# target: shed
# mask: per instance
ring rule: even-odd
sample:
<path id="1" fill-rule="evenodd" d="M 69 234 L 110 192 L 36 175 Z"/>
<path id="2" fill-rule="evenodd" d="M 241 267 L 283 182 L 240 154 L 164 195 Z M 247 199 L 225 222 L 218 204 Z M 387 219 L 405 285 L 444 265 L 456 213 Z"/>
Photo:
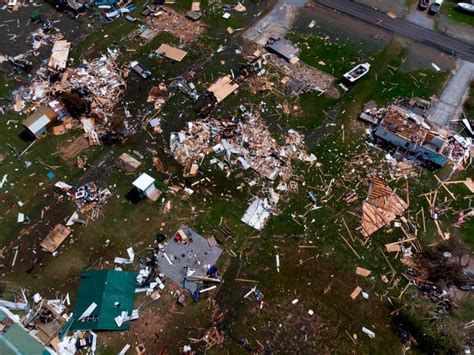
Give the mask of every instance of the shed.
<path id="1" fill-rule="evenodd" d="M 129 322 L 117 322 L 115 318 L 120 317 L 125 313 L 128 317 L 132 317 L 137 273 L 128 271 L 104 270 L 91 270 L 82 273 L 73 313 L 74 320 L 71 326 L 71 330 L 125 330 L 129 329 Z"/>
<path id="2" fill-rule="evenodd" d="M 23 121 L 23 125 L 35 136 L 39 136 L 46 133 L 46 128 L 57 118 L 57 114 L 50 108 L 46 106 L 42 106 L 36 111 Z"/>
<path id="3" fill-rule="evenodd" d="M 187 52 L 178 48 L 172 46 L 167 44 L 161 44 L 159 48 L 155 50 L 160 55 L 179 62 L 187 55 Z"/>
<path id="4" fill-rule="evenodd" d="M 155 184 L 154 186 L 155 179 L 147 174 L 143 173 L 132 183 L 138 190 L 148 197 L 152 195 L 156 189 Z"/>

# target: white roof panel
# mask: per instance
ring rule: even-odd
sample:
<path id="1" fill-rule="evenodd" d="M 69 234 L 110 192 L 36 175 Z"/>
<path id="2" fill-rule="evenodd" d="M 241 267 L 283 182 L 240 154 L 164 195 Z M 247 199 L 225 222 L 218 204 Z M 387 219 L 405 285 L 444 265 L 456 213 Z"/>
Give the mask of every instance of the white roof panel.
<path id="1" fill-rule="evenodd" d="M 132 184 L 139 189 L 143 191 L 145 191 L 150 185 L 154 184 L 155 180 L 154 178 L 145 173 L 144 173 L 138 177 Z"/>
<path id="2" fill-rule="evenodd" d="M 40 117 L 27 128 L 31 131 L 31 132 L 35 134 L 39 132 L 43 129 L 50 123 L 50 119 L 45 115 L 43 115 Z"/>

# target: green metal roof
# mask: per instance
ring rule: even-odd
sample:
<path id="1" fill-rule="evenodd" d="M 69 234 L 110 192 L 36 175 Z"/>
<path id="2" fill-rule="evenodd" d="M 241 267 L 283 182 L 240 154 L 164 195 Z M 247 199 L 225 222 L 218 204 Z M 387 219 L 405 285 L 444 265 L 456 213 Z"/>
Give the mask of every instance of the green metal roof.
<path id="1" fill-rule="evenodd" d="M 19 324 L 13 323 L 5 330 L 0 335 L 0 354 L 5 355 L 38 355 L 49 354 L 45 347 L 37 339 L 32 336 L 22 327 Z M 5 319 L 8 315 L 1 311 L 0 312 L 0 319 Z"/>
<path id="2" fill-rule="evenodd" d="M 130 316 L 132 312 L 135 294 L 136 272 L 109 270 L 97 270 L 95 271 L 86 271 L 81 274 L 80 284 L 76 299 L 74 310 L 74 321 L 71 327 L 72 330 L 125 330 L 129 329 L 129 322 L 124 323 L 119 328 L 114 319 L 124 311 Z M 78 319 L 92 303 L 96 303 L 97 306 L 88 318 L 80 321 Z M 118 301 L 118 306 L 115 305 Z"/>

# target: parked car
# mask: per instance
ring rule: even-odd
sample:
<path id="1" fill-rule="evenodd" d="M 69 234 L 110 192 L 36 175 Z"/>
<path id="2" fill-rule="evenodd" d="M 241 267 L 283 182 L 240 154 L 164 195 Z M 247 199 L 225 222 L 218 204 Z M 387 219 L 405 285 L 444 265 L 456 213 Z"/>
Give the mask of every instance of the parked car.
<path id="1" fill-rule="evenodd" d="M 429 13 L 433 15 L 439 12 L 440 9 L 443 3 L 443 0 L 435 0 L 432 4 L 429 9 Z"/>
<path id="2" fill-rule="evenodd" d="M 425 10 L 428 8 L 429 8 L 430 4 L 430 0 L 419 0 L 419 4 L 418 5 L 420 10 L 424 11 Z"/>

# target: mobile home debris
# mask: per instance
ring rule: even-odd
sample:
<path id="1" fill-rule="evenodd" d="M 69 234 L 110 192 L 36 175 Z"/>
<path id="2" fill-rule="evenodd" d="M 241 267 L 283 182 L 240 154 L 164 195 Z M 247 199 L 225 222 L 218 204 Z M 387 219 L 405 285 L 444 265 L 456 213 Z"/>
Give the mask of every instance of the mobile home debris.
<path id="1" fill-rule="evenodd" d="M 162 44 L 155 52 L 159 55 L 173 60 L 179 62 L 187 55 L 187 52 L 181 49 L 172 46 L 167 44 Z"/>
<path id="2" fill-rule="evenodd" d="M 163 274 L 178 285 L 182 285 L 192 294 L 199 293 L 202 289 L 202 285 L 203 281 L 209 281 L 209 279 L 218 279 L 214 277 L 209 277 L 208 272 L 209 268 L 216 263 L 222 253 L 222 249 L 218 245 L 213 245 L 205 238 L 187 226 L 183 225 L 177 231 L 172 239 L 159 251 L 158 258 L 158 267 Z"/>
<path id="3" fill-rule="evenodd" d="M 141 166 L 141 162 L 126 153 L 122 153 L 119 157 L 116 163 L 119 168 L 126 172 L 130 173 L 134 172 Z"/>
<path id="4" fill-rule="evenodd" d="M 49 62 L 48 67 L 54 70 L 59 71 L 66 69 L 69 52 L 71 47 L 71 43 L 65 40 L 57 40 L 54 44 Z"/>
<path id="5" fill-rule="evenodd" d="M 12 313 L 6 308 L 0 306 L 0 352 L 5 355 L 10 354 L 54 354 L 53 349 L 45 347 L 38 339 L 25 329 L 18 316 Z"/>
<path id="6" fill-rule="evenodd" d="M 54 253 L 57 249 L 62 243 L 71 233 L 70 229 L 61 224 L 57 224 L 54 228 L 40 244 L 42 248 L 51 253 Z"/>
<path id="7" fill-rule="evenodd" d="M 379 109 L 375 107 L 364 111 L 359 118 L 376 126 L 370 133 L 376 138 L 389 143 L 412 154 L 418 158 L 438 166 L 442 166 L 451 161 L 455 166 L 461 164 L 469 157 L 472 140 L 461 136 L 457 134 L 448 128 L 442 128 L 429 121 L 424 110 L 416 103 L 420 100 L 398 100 L 391 104 L 386 108 Z"/>

